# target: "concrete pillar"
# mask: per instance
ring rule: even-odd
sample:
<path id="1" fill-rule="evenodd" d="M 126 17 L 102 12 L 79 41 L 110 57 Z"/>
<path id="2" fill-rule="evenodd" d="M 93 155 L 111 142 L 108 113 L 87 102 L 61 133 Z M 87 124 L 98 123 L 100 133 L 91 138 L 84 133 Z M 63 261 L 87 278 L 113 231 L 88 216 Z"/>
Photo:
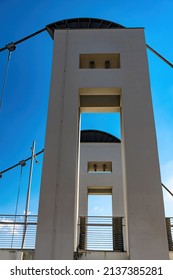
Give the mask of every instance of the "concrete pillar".
<path id="1" fill-rule="evenodd" d="M 152 104 L 150 92 L 150 87 L 146 51 L 145 43 L 142 30 L 141 30 L 137 39 L 129 48 L 129 52 L 124 53 L 121 61 L 122 65 L 124 80 L 121 103 L 122 135 L 122 139 L 124 187 L 127 223 L 129 251 L 130 259 L 168 259 L 168 244 L 166 236 L 165 217 L 164 213 L 163 200 L 158 155 Z"/>
<path id="2" fill-rule="evenodd" d="M 79 137 L 79 120 L 78 97 L 75 86 L 69 84 L 69 77 L 67 57 L 68 57 L 68 37 L 66 33 L 62 33 L 58 40 L 55 40 L 53 62 L 53 66 L 48 116 L 46 136 L 45 150 L 40 198 L 38 226 L 36 244 L 35 259 L 73 259 L 73 254 L 75 250 L 76 240 L 75 232 L 77 223 L 76 208 L 77 207 L 76 200 L 78 181 L 78 159 Z"/>
<path id="3" fill-rule="evenodd" d="M 147 62 L 143 29 L 88 29 L 84 30 L 55 30 L 53 65 L 45 149 L 39 211 L 39 216 L 35 259 L 73 259 L 73 253 L 76 248 L 77 209 L 78 185 L 78 163 L 80 94 L 84 92 L 88 95 L 121 95 L 121 102 L 120 107 L 122 122 L 122 145 L 124 190 L 128 239 L 128 252 L 131 259 L 168 259 L 168 250 L 159 167 L 154 123 L 150 92 Z M 80 54 L 103 54 L 97 57 L 99 63 L 110 54 L 110 58 L 120 57 L 120 68 L 100 69 L 80 69 Z M 118 109 L 113 106 L 110 110 L 110 100 L 114 100 L 117 107 L 119 98 L 105 98 L 107 104 L 105 109 L 103 105 L 103 97 L 98 110 L 113 111 Z M 90 107 L 92 99 L 85 98 Z M 97 97 L 93 106 L 97 108 Z"/>

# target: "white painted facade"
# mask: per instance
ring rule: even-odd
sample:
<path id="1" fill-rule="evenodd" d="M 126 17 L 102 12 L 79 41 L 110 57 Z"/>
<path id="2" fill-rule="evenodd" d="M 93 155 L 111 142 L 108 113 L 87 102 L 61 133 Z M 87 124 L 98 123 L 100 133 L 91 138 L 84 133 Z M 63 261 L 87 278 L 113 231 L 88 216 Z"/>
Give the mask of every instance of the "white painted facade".
<path id="1" fill-rule="evenodd" d="M 112 217 L 124 217 L 124 200 L 123 193 L 122 170 L 122 166 L 121 143 L 104 143 L 81 143 L 80 148 L 80 164 L 79 187 L 79 216 L 88 216 L 88 198 L 89 190 L 111 190 L 112 202 Z M 105 252 L 105 250 L 100 251 L 96 252 L 91 251 L 87 252 L 83 252 L 79 251 L 79 259 L 128 259 L 126 244 L 126 237 L 125 226 L 123 232 L 124 253 L 114 252 Z M 88 162 L 111 162 L 112 170 L 110 173 L 104 172 L 88 172 Z M 104 204 L 103 207 L 107 207 Z M 78 233 L 78 239 L 79 237 L 79 231 Z"/>
<path id="2" fill-rule="evenodd" d="M 16 250 L 10 249 L 12 250 L 1 249 L 0 252 L 0 260 L 21 260 L 22 258 L 22 252 L 18 250 Z"/>
<path id="3" fill-rule="evenodd" d="M 110 187 L 112 190 L 112 215 L 119 217 L 124 217 L 124 209 L 123 186 L 122 180 L 121 149 L 121 143 L 81 143 L 80 156 L 80 170 L 79 193 L 79 216 L 88 216 L 88 189 L 95 188 L 109 189 Z M 112 172 L 109 174 L 103 172 L 99 174 L 97 173 L 89 173 L 87 170 L 87 163 L 92 161 L 100 162 L 107 161 L 112 161 Z"/>
<path id="4" fill-rule="evenodd" d="M 100 142 L 88 143 L 82 142 L 80 145 L 80 164 L 79 187 L 79 216 L 88 216 L 88 189 L 103 189 L 103 190 L 111 188 L 112 192 L 112 216 L 120 217 L 124 217 L 125 214 L 124 209 L 124 196 L 123 192 L 122 171 L 122 162 L 121 147 L 121 143 L 110 143 L 106 142 L 104 143 Z M 105 251 L 105 250 L 96 251 L 92 250 L 85 251 L 79 250 L 75 257 L 79 260 L 126 260 L 130 259 L 127 249 L 126 240 L 126 224 L 123 230 L 124 252 Z M 13 260 L 34 259 L 34 250 L 19 250 L 12 249 L 10 250 L 4 249 L 0 251 L 0 259 Z M 103 172 L 97 173 L 98 172 L 88 173 L 88 162 L 112 162 L 112 172 L 110 173 Z M 173 260 L 172 252 L 169 252 L 169 258 Z M 79 241 L 79 235 L 80 233 L 78 229 L 78 243 Z"/>
<path id="5" fill-rule="evenodd" d="M 144 33 L 143 29 L 86 29 L 84 30 L 55 30 L 54 39 L 54 46 L 53 63 L 46 138 L 42 180 L 40 199 L 39 214 L 35 259 L 73 259 L 74 253 L 77 249 L 79 209 L 85 212 L 84 208 L 80 205 L 80 198 L 85 200 L 84 193 L 79 196 L 79 175 L 80 169 L 79 136 L 80 111 L 101 111 L 105 112 L 119 111 L 121 115 L 122 157 L 122 180 L 119 176 L 114 184 L 115 189 L 123 179 L 124 213 L 127 232 L 126 237 L 127 254 L 129 259 L 169 259 L 165 222 L 162 192 L 156 139 L 150 88 Z M 120 60 L 120 68 L 106 69 L 92 69 L 80 68 L 82 54 L 90 54 L 93 61 L 95 54 L 100 54 L 100 60 L 107 54 L 119 54 Z M 121 207 L 118 211 L 114 205 L 113 210 L 121 212 Z M 123 194 L 119 188 L 121 199 Z M 86 180 L 84 173 L 82 178 Z"/>

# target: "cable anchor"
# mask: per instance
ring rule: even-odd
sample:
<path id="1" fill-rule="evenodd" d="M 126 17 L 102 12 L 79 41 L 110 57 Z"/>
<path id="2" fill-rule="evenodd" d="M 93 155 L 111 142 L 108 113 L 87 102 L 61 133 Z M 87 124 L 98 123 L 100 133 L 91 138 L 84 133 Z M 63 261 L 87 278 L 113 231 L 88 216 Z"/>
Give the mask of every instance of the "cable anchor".
<path id="1" fill-rule="evenodd" d="M 27 164 L 26 163 L 25 160 L 22 160 L 18 163 L 23 167 Z"/>
<path id="2" fill-rule="evenodd" d="M 10 52 L 14 51 L 16 48 L 15 44 L 12 42 L 8 44 L 7 43 L 6 47 L 9 51 Z"/>
<path id="3" fill-rule="evenodd" d="M 35 163 L 38 165 L 40 163 L 38 162 L 36 154 L 34 155 Z"/>

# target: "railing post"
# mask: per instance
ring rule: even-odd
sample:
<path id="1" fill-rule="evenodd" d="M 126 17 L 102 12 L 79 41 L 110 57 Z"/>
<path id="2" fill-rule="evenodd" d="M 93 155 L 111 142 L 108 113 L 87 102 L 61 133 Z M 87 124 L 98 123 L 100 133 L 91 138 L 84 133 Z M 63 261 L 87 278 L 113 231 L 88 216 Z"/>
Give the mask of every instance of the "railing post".
<path id="1" fill-rule="evenodd" d="M 112 223 L 113 229 L 113 251 L 119 251 L 123 252 L 124 251 L 123 238 L 122 221 L 123 218 L 121 217 L 113 217 Z"/>
<path id="2" fill-rule="evenodd" d="M 80 232 L 79 245 L 79 249 L 84 250 L 86 249 L 86 225 L 87 217 L 80 217 Z"/>
<path id="3" fill-rule="evenodd" d="M 169 251 L 173 251 L 173 239 L 172 234 L 171 227 L 173 227 L 173 224 L 171 224 L 171 218 L 166 218 L 166 223 L 167 235 L 168 241 Z"/>
<path id="4" fill-rule="evenodd" d="M 22 244 L 21 249 L 25 248 L 24 247 L 26 235 L 27 229 L 27 221 L 29 210 L 30 194 L 31 190 L 32 178 L 33 168 L 35 153 L 35 143 L 37 142 L 33 141 L 32 148 L 31 147 L 32 152 L 31 159 L 30 168 L 29 177 L 27 193 L 26 202 L 25 211 L 25 215 L 24 228 L 23 233 Z"/>

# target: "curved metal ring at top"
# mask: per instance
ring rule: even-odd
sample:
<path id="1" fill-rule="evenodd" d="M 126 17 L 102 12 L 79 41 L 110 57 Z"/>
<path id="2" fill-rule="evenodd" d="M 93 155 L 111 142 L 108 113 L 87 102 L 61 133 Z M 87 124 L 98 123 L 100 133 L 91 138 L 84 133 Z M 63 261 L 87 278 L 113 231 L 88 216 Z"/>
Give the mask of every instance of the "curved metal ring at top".
<path id="1" fill-rule="evenodd" d="M 72 19 L 67 19 L 55 22 L 50 24 L 46 26 L 49 33 L 52 38 L 54 37 L 54 30 L 67 29 L 110 29 L 125 28 L 125 27 L 119 24 L 106 20 L 94 18 L 70 18 Z"/>
<path id="2" fill-rule="evenodd" d="M 113 135 L 109 133 L 103 131 L 97 130 L 81 130 L 81 137 L 80 142 L 85 143 L 92 143 L 94 142 L 99 143 L 97 142 L 104 143 L 121 143 L 121 140 L 116 137 Z"/>

